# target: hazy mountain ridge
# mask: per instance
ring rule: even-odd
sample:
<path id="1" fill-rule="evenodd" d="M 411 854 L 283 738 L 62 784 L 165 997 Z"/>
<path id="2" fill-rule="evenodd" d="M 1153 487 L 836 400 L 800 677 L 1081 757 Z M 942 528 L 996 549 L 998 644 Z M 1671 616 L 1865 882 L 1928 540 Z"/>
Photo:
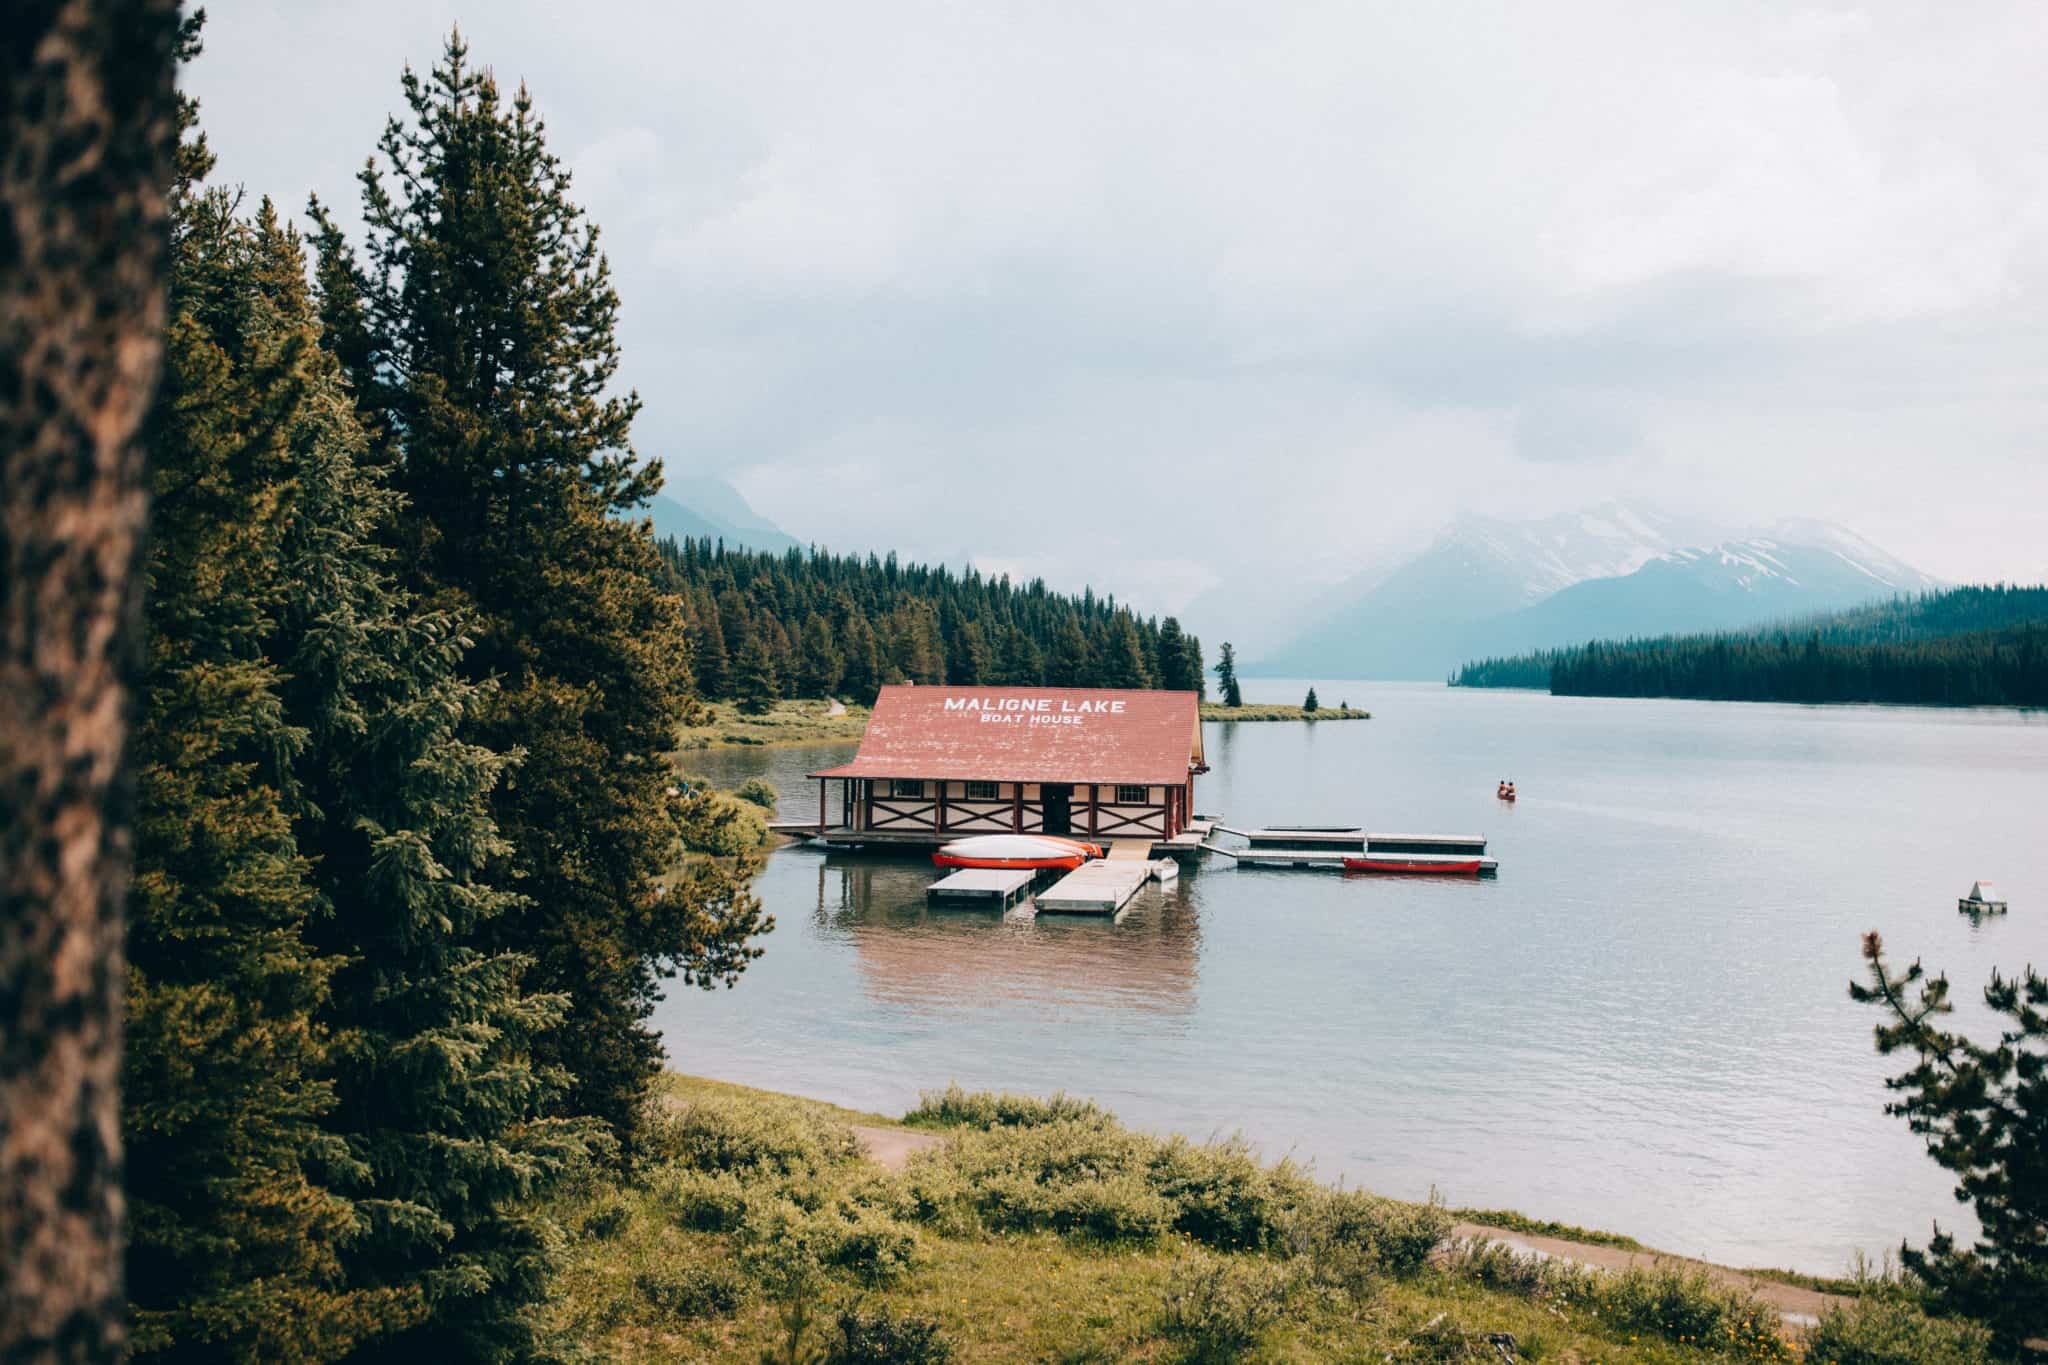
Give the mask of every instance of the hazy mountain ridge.
<path id="1" fill-rule="evenodd" d="M 725 480 L 712 476 L 671 475 L 647 507 L 626 515 L 652 519 L 656 538 L 723 540 L 730 547 L 740 547 L 773 553 L 806 546 L 754 511 L 741 494 Z"/>
<path id="2" fill-rule="evenodd" d="M 1844 528 L 1812 519 L 1784 520 L 1758 532 L 1734 534 L 1655 509 L 1614 503 L 1525 524 L 1473 518 L 1454 524 L 1427 549 L 1297 635 L 1291 643 L 1246 666 L 1247 673 L 1437 679 L 1468 659 L 1609 638 L 1740 627 L 1776 618 L 1854 606 L 1883 596 L 1938 586 L 1939 582 Z"/>

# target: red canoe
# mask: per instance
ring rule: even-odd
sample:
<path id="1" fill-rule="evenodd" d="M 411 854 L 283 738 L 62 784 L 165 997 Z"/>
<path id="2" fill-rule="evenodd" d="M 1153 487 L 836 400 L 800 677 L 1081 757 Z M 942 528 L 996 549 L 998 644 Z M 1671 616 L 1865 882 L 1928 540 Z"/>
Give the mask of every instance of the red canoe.
<path id="1" fill-rule="evenodd" d="M 1344 858 L 1344 871 L 1396 875 L 1432 875 L 1477 876 L 1481 865 L 1480 859 L 1436 858 L 1381 856 L 1377 857 Z"/>

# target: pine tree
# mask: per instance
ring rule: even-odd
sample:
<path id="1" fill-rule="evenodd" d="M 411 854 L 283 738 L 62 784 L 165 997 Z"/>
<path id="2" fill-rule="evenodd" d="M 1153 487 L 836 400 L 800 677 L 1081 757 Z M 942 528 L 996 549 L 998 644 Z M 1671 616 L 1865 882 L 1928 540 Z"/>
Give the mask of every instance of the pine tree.
<path id="1" fill-rule="evenodd" d="M 1091 649 L 1078 621 L 1071 612 L 1062 615 L 1046 658 L 1044 672 L 1048 685 L 1063 687 L 1082 687 L 1096 685 L 1096 674 Z"/>
<path id="2" fill-rule="evenodd" d="M 1996 1042 L 1986 1045 L 1940 1028 L 1937 1021 L 1953 1012 L 1946 976 L 1926 977 L 1918 960 L 1899 976 L 1887 971 L 1880 936 L 1873 931 L 1862 941 L 1868 984 L 1850 983 L 1851 998 L 1883 1009 L 1889 1017 L 1875 1029 L 1878 1052 L 1909 1052 L 1915 1060 L 1908 1070 L 1885 1083 L 1899 1097 L 1886 1111 L 1905 1118 L 1938 1163 L 1957 1176 L 1956 1198 L 1972 1207 L 1982 1232 L 1975 1246 L 1965 1250 L 1937 1226 L 1927 1249 L 1901 1248 L 1904 1265 L 1927 1286 L 1938 1309 L 1988 1324 L 2008 1352 L 2048 1326 L 2048 980 L 2030 968 L 2018 979 L 1994 973 L 1984 992 L 1985 1003 L 2004 1025 Z"/>
<path id="3" fill-rule="evenodd" d="M 254 253 L 225 193 L 198 189 L 208 158 L 190 142 L 176 193 L 167 370 L 149 430 L 158 504 L 150 554 L 143 713 L 134 748 L 139 775 L 135 881 L 130 903 L 124 1119 L 131 1236 L 127 1263 L 136 1356 L 146 1359 L 318 1360 L 338 1355 L 388 1322 L 389 1297 L 343 1285 L 339 1254 L 360 1214 L 317 1177 L 348 1162 L 346 1150 L 320 1127 L 336 1100 L 326 1073 L 329 1039 L 315 1016 L 326 1004 L 334 962 L 318 960 L 304 936 L 317 902 L 287 811 L 295 790 L 291 768 L 308 738 L 284 713 L 281 674 L 262 648 L 292 593 L 281 560 L 294 484 L 285 424 L 300 397 L 290 349 L 258 340 Z"/>
<path id="4" fill-rule="evenodd" d="M 491 811 L 514 853 L 507 886 L 521 901 L 487 923 L 494 943 L 534 955 L 533 988 L 569 997 L 568 1018 L 535 1042 L 536 1061 L 575 1076 L 566 1112 L 599 1114 L 622 1135 L 631 1129 L 661 1049 L 645 1021 L 667 972 L 708 987 L 743 969 L 754 915 L 713 913 L 659 894 L 656 876 L 670 861 L 675 835 L 663 758 L 694 705 L 679 603 L 656 585 L 666 580 L 646 526 L 610 515 L 642 504 L 661 484 L 658 463 L 640 461 L 628 442 L 638 396 L 615 396 L 617 299 L 594 230 L 568 196 L 568 179 L 523 88 L 508 101 L 455 35 L 425 80 L 408 70 L 401 81 L 409 116 L 390 123 L 361 179 L 368 247 L 362 263 L 318 206 L 326 317 L 361 311 L 378 372 L 355 388 L 369 430 L 393 434 L 392 485 L 407 498 L 395 538 L 425 604 L 462 613 L 474 634 L 463 675 L 504 680 L 468 732 L 495 752 L 527 754 L 517 780 L 494 790 Z"/>
<path id="5" fill-rule="evenodd" d="M 1309 686 L 1301 709 L 1306 713 L 1313 714 L 1319 710 L 1320 706 L 1314 686 Z"/>
<path id="6" fill-rule="evenodd" d="M 1153 685 L 1145 648 L 1134 619 L 1128 611 L 1120 611 L 1105 625 L 1102 646 L 1097 652 L 1098 663 L 1095 685 L 1110 688 L 1144 689 Z"/>
<path id="7" fill-rule="evenodd" d="M 953 636 L 954 646 L 948 653 L 947 680 L 959 684 L 974 685 L 986 682 L 994 668 L 993 658 L 987 641 L 977 623 L 971 620 L 962 623 Z"/>
<path id="8" fill-rule="evenodd" d="M 1243 706 L 1246 696 L 1237 684 L 1237 649 L 1232 649 L 1230 641 L 1225 641 L 1221 655 L 1217 655 L 1217 689 L 1223 696 L 1224 706 Z"/>
<path id="9" fill-rule="evenodd" d="M 801 695 L 820 698 L 830 697 L 837 692 L 843 664 L 834 642 L 829 624 L 821 614 L 814 612 L 807 617 L 803 630 L 798 671 L 798 687 Z"/>
<path id="10" fill-rule="evenodd" d="M 1234 648 L 1231 642 L 1227 641 L 1222 644 L 1218 663 L 1215 667 L 1222 703 L 1226 707 L 1241 707 L 1243 703 L 1241 690 L 1235 670 Z"/>
<path id="11" fill-rule="evenodd" d="M 715 602 L 706 600 L 702 614 L 688 631 L 693 670 L 702 695 L 709 698 L 721 698 L 728 695 L 731 683 L 729 657 L 725 646 L 722 622 Z"/>
<path id="12" fill-rule="evenodd" d="M 1174 691 L 1198 691 L 1197 677 L 1190 674 L 1187 641 L 1176 618 L 1168 616 L 1161 622 L 1157 639 L 1154 675 L 1163 689 Z"/>
<path id="13" fill-rule="evenodd" d="M 884 680 L 884 667 L 877 640 L 865 616 L 856 613 L 848 617 L 840 635 L 844 650 L 844 667 L 841 684 L 847 695 L 854 701 L 864 705 L 871 704 Z"/>
<path id="14" fill-rule="evenodd" d="M 1005 685 L 1016 686 L 1039 686 L 1045 681 L 1046 668 L 1042 655 L 1030 636 L 1017 626 L 1013 625 L 1004 630 L 1001 657 L 996 667 L 998 681 Z"/>
<path id="15" fill-rule="evenodd" d="M 756 635 L 748 640 L 740 653 L 736 669 L 733 691 L 740 710 L 748 714 L 762 714 L 771 710 L 781 696 L 774 660 L 764 640 Z"/>
<path id="16" fill-rule="evenodd" d="M 561 1021 L 565 1002 L 524 992 L 525 956 L 476 948 L 481 927 L 517 903 L 482 877 L 509 852 L 489 815 L 488 800 L 508 760 L 456 737 L 457 724 L 478 712 L 492 687 L 460 678 L 465 641 L 455 619 L 417 611 L 390 578 L 390 551 L 377 541 L 397 517 L 400 501 L 362 461 L 367 448 L 334 359 L 322 353 L 297 237 L 279 226 L 266 200 L 257 226 L 258 340 L 298 377 L 299 401 L 286 425 L 296 479 L 282 550 L 284 580 L 294 585 L 268 652 L 286 668 L 285 712 L 309 737 L 295 771 L 296 831 L 323 906 L 307 934 L 340 967 L 322 1016 L 334 1032 L 329 1054 L 337 1103 L 323 1124 L 348 1147 L 332 1182 L 354 1201 L 361 1227 L 341 1252 L 347 1282 L 391 1307 L 377 1350 L 393 1358 L 486 1359 L 525 1352 L 525 1308 L 542 1296 L 548 1234 L 531 1201 L 590 1141 L 579 1126 L 538 1117 L 567 1079 L 529 1064 L 531 1038 Z"/>

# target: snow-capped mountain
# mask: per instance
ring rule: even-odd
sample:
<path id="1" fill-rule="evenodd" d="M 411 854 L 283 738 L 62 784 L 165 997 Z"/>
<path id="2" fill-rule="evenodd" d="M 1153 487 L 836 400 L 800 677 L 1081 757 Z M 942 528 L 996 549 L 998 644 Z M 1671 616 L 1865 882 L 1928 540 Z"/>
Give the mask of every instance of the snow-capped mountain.
<path id="1" fill-rule="evenodd" d="M 1755 533 L 1736 533 L 1639 505 L 1614 504 L 1525 523 L 1471 517 L 1448 528 L 1426 551 L 1336 605 L 1284 646 L 1247 667 L 1246 672 L 1333 677 L 1439 678 L 1465 659 L 1604 638 L 1751 625 L 1936 586 L 1938 582 L 1843 528 L 1814 520 L 1785 521 Z"/>
<path id="2" fill-rule="evenodd" d="M 1404 678 L 1441 676 L 1441 660 L 1461 661 L 1470 623 L 1515 613 L 1581 581 L 1630 574 L 1663 553 L 1717 538 L 1717 530 L 1654 508 L 1614 502 L 1529 523 L 1468 516 L 1449 526 L 1427 549 L 1392 570 L 1363 574 L 1328 597 L 1328 604 L 1286 644 L 1246 668 L 1266 674 Z"/>
<path id="3" fill-rule="evenodd" d="M 1800 524 L 1793 534 L 1810 535 L 1822 543 L 1799 543 L 1783 538 L 1787 531 L 1666 552 L 1627 575 L 1583 581 L 1517 612 L 1474 624 L 1468 634 L 1468 657 L 1514 653 L 1601 638 L 1614 639 L 1744 627 L 1856 606 L 1881 598 L 1937 587 L 1939 582 L 1842 529 L 1815 522 Z"/>

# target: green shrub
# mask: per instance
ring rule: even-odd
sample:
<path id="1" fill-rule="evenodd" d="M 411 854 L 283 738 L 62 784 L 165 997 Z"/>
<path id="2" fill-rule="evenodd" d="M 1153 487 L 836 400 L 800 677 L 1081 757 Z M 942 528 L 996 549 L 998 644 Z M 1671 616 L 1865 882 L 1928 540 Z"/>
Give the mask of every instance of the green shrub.
<path id="1" fill-rule="evenodd" d="M 706 1097 L 681 1105 L 660 1105 L 647 1115 L 642 1149 L 647 1160 L 708 1172 L 732 1172 L 750 1180 L 760 1173 L 779 1174 L 818 1170 L 857 1158 L 860 1150 L 850 1127 L 797 1104 L 754 1099 Z"/>
<path id="2" fill-rule="evenodd" d="M 898 1277 L 914 1266 L 920 1249 L 918 1234 L 915 1229 L 879 1210 L 858 1207 L 851 1215 L 840 1217 L 836 1245 L 831 1248 L 827 1258 L 830 1265 L 849 1272 L 866 1285 L 879 1285 Z"/>
<path id="3" fill-rule="evenodd" d="M 1653 1268 L 1636 1267 L 1591 1279 L 1594 1307 L 1608 1327 L 1661 1336 L 1673 1342 L 1716 1349 L 1742 1360 L 1787 1361 L 1798 1359 L 1783 1335 L 1782 1318 L 1776 1309 L 1751 1295 L 1722 1286 L 1704 1272 L 1660 1265 Z"/>
<path id="4" fill-rule="evenodd" d="M 866 1312 L 856 1305 L 842 1310 L 836 1318 L 837 1335 L 827 1350 L 826 1365 L 948 1365 L 954 1358 L 952 1346 L 944 1339 L 937 1319 L 913 1314 L 894 1314 L 885 1307 Z"/>
<path id="5" fill-rule="evenodd" d="M 1269 1170 L 1256 1159 L 1241 1138 L 1204 1146 L 1176 1137 L 1157 1146 L 1148 1163 L 1147 1178 L 1161 1197 L 1174 1207 L 1173 1229 L 1217 1250 L 1266 1250 L 1277 1244 L 1292 1210 L 1313 1196 L 1314 1188 L 1289 1162 Z"/>
<path id="6" fill-rule="evenodd" d="M 601 1199 L 582 1219 L 582 1230 L 585 1235 L 597 1241 L 609 1241 L 625 1229 L 632 1220 L 632 1210 L 624 1200 L 616 1196 L 608 1196 Z"/>
<path id="7" fill-rule="evenodd" d="M 1425 1204 L 1403 1203 L 1355 1190 L 1318 1191 L 1304 1198 L 1287 1225 L 1287 1246 L 1303 1258 L 1321 1281 L 1356 1290 L 1363 1280 L 1381 1274 L 1408 1279 L 1421 1271 L 1448 1237 L 1452 1224 L 1449 1214 L 1434 1196 Z"/>
<path id="8" fill-rule="evenodd" d="M 729 1232 L 739 1227 L 746 1216 L 748 1192 L 737 1175 L 728 1170 L 715 1172 L 680 1168 L 668 1168 L 651 1182 L 652 1192 L 680 1226 L 704 1232 Z"/>
<path id="9" fill-rule="evenodd" d="M 1045 1227 L 1066 1235 L 1076 1235 L 1109 1242 L 1151 1242 L 1173 1227 L 1175 1208 L 1135 1173 L 1120 1173 L 1100 1179 L 1079 1179 L 1041 1187 L 1041 1197 L 1033 1203 L 1038 1217 L 1025 1226 Z"/>
<path id="10" fill-rule="evenodd" d="M 806 1211 L 787 1200 L 763 1199 L 751 1205 L 737 1243 L 745 1266 L 776 1309 L 782 1341 L 770 1358 L 794 1362 L 810 1359 L 813 1353 L 807 1337 L 817 1320 L 830 1276 L 829 1262 L 840 1242 L 839 1220 Z"/>
<path id="11" fill-rule="evenodd" d="M 1953 1319 L 1928 1318 L 1911 1302 L 1900 1295 L 1882 1295 L 1861 1299 L 1847 1308 L 1825 1311 L 1806 1339 L 1807 1359 L 1814 1365 L 1987 1365 L 1992 1359 L 1990 1331 L 1975 1324 Z"/>
<path id="12" fill-rule="evenodd" d="M 1197 1252 L 1173 1265 L 1165 1291 L 1159 1329 L 1176 1347 L 1182 1359 L 1191 1362 L 1227 1362 L 1240 1360 L 1254 1349 L 1285 1311 L 1293 1283 L 1286 1267 L 1257 1257 L 1226 1257 Z"/>
<path id="13" fill-rule="evenodd" d="M 1058 1093 L 1046 1098 L 994 1092 L 966 1092 L 955 1083 L 943 1091 L 922 1092 L 919 1105 L 904 1117 L 905 1124 L 923 1127 L 962 1127 L 986 1130 L 1000 1128 L 1025 1128 L 1077 1121 L 1112 1122 L 1111 1116 L 1091 1101 Z"/>
<path id="14" fill-rule="evenodd" d="M 893 1210 L 898 1216 L 929 1227 L 942 1236 L 968 1236 L 980 1230 L 982 1223 L 975 1191 L 958 1170 L 937 1153 L 915 1157 L 897 1183 Z"/>
<path id="15" fill-rule="evenodd" d="M 641 1271 L 634 1276 L 634 1286 L 641 1299 L 668 1316 L 681 1319 L 730 1315 L 745 1299 L 745 1285 L 739 1275 L 727 1265 L 703 1265 L 665 1266 Z"/>
<path id="16" fill-rule="evenodd" d="M 777 807 L 779 797 L 776 788 L 763 778 L 756 777 L 747 779 L 733 792 L 738 798 L 772 813 Z"/>

